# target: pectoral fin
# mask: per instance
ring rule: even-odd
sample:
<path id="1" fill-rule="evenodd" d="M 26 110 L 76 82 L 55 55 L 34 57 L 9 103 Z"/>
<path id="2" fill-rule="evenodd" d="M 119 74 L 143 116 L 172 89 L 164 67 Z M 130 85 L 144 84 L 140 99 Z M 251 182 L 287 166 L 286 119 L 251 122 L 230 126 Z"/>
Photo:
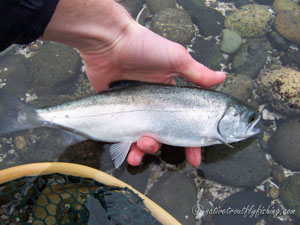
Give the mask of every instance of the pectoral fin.
<path id="1" fill-rule="evenodd" d="M 109 150 L 110 152 L 111 157 L 114 162 L 116 168 L 119 168 L 125 159 L 129 151 L 130 147 L 132 143 L 130 142 L 123 142 L 119 143 L 111 145 Z"/>

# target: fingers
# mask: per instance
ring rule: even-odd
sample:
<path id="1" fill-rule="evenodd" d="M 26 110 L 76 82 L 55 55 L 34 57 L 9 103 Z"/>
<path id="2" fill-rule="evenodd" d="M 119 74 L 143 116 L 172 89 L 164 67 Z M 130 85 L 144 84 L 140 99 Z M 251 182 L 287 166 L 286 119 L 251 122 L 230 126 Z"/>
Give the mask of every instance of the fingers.
<path id="1" fill-rule="evenodd" d="M 178 54 L 173 54 L 173 64 L 177 73 L 184 77 L 189 81 L 204 87 L 208 87 L 213 86 L 220 83 L 224 81 L 226 77 L 226 73 L 224 72 L 218 71 L 214 71 L 205 66 L 194 59 L 191 56 L 183 46 L 177 44 L 177 45 L 173 46 L 173 52 Z"/>
<path id="2" fill-rule="evenodd" d="M 152 138 L 148 137 L 143 137 L 136 143 L 132 144 L 130 151 L 127 158 L 128 163 L 133 166 L 137 166 L 141 163 L 142 159 L 146 152 L 148 154 L 153 154 L 157 152 L 160 149 L 161 145 L 161 144 Z"/>
<path id="3" fill-rule="evenodd" d="M 185 148 L 186 154 L 186 159 L 192 166 L 196 167 L 200 166 L 201 162 L 201 148 L 199 147 L 187 147 Z"/>

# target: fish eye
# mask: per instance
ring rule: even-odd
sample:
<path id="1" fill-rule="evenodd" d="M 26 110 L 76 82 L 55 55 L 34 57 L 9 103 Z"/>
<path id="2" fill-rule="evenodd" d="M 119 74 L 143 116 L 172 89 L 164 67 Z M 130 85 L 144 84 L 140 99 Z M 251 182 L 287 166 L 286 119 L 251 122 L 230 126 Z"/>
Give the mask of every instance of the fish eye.
<path id="1" fill-rule="evenodd" d="M 248 123 L 251 123 L 255 121 L 256 119 L 256 113 L 252 112 L 249 114 L 248 121 Z"/>

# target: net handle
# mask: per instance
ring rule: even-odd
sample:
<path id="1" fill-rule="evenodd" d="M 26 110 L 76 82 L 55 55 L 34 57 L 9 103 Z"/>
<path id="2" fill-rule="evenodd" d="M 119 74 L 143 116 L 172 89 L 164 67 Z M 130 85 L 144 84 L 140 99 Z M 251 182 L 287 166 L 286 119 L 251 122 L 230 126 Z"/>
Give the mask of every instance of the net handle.
<path id="1" fill-rule="evenodd" d="M 166 211 L 150 199 L 138 191 L 128 184 L 106 173 L 96 169 L 86 166 L 72 163 L 56 162 L 45 162 L 43 163 L 36 163 L 26 164 L 5 169 L 0 170 L 0 184 L 4 183 L 26 176 L 31 176 L 46 175 L 56 173 L 93 179 L 108 186 L 116 186 L 122 188 L 127 188 L 131 190 L 139 196 L 143 201 L 146 207 L 150 210 L 152 214 L 158 221 L 164 225 L 182 225 L 177 220 Z"/>

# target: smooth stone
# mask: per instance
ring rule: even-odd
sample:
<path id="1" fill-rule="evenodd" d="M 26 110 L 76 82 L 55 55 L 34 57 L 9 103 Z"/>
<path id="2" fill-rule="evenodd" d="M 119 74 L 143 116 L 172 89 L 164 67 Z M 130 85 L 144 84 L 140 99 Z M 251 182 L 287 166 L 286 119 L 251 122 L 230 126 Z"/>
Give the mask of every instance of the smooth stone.
<path id="1" fill-rule="evenodd" d="M 268 102 L 269 105 L 273 107 L 275 111 L 286 114 L 295 115 L 300 115 L 300 92 L 299 94 L 300 86 L 300 72 L 292 68 L 286 67 L 282 67 L 279 69 L 267 71 L 260 74 L 257 80 L 258 86 L 257 93 L 260 95 L 264 102 Z"/>
<path id="2" fill-rule="evenodd" d="M 192 11 L 197 12 L 197 11 L 202 9 L 206 7 L 205 2 L 205 0 L 177 0 L 177 3 L 182 6 L 185 10 L 190 11 Z"/>
<path id="3" fill-rule="evenodd" d="M 277 184 L 281 184 L 283 182 L 284 178 L 284 171 L 282 167 L 278 165 L 274 165 L 276 166 L 273 166 L 271 174 Z"/>
<path id="4" fill-rule="evenodd" d="M 235 148 L 231 148 L 225 145 L 218 145 L 205 148 L 205 151 L 203 163 L 199 167 L 203 172 L 206 179 L 212 180 L 224 185 L 227 185 L 241 187 L 253 187 L 257 185 L 262 181 L 268 177 L 271 171 L 271 167 L 265 157 L 265 154 L 260 147 L 258 140 L 255 140 L 252 138 L 240 142 L 231 144 Z"/>
<path id="5" fill-rule="evenodd" d="M 280 189 L 280 197 L 284 203 L 284 204 L 288 209 L 292 210 L 296 210 L 294 216 L 298 221 L 299 223 L 300 221 L 300 174 L 296 174 L 286 179 Z"/>
<path id="6" fill-rule="evenodd" d="M 255 0 L 256 3 L 263 5 L 268 5 L 269 6 L 273 4 L 274 0 Z"/>
<path id="7" fill-rule="evenodd" d="M 222 39 L 220 45 L 220 47 L 221 51 L 228 54 L 232 54 L 237 51 L 242 44 L 243 41 L 240 35 L 237 33 L 233 31 L 226 29 L 224 29 L 221 34 Z"/>
<path id="8" fill-rule="evenodd" d="M 290 11 L 281 11 L 276 15 L 275 20 L 275 27 L 276 29 L 282 36 L 296 44 L 300 46 L 300 31 L 299 33 L 300 27 L 300 9 L 298 10 Z"/>
<path id="9" fill-rule="evenodd" d="M 193 24 L 189 15 L 186 11 L 179 9 L 171 8 L 161 10 L 153 16 L 151 23 L 151 30 L 160 35 L 172 41 L 185 45 L 190 43 L 195 34 L 195 29 Z"/>
<path id="10" fill-rule="evenodd" d="M 251 77 L 245 75 L 237 74 L 227 73 L 226 80 L 215 88 L 215 90 L 228 94 L 237 98 L 243 101 L 245 101 L 251 97 L 253 88 L 253 82 L 251 78 Z"/>
<path id="11" fill-rule="evenodd" d="M 298 51 L 287 51 L 282 57 L 281 55 L 281 59 L 282 65 L 292 67 L 298 67 L 299 70 L 300 68 L 300 52 Z"/>
<path id="12" fill-rule="evenodd" d="M 225 63 L 225 60 L 222 54 L 219 49 L 218 45 L 212 41 L 197 38 L 192 48 L 195 51 L 191 53 L 191 54 L 194 59 L 208 67 L 214 70 L 220 70 L 221 68 L 221 63 Z"/>
<path id="13" fill-rule="evenodd" d="M 192 22 L 198 26 L 200 34 L 206 37 L 209 36 L 218 36 L 224 27 L 224 23 L 225 17 L 218 11 L 212 8 L 210 8 L 206 7 L 196 12 L 193 12 L 191 16 L 192 18 Z M 206 19 L 204 21 L 203 17 L 204 18 Z"/>
<path id="14" fill-rule="evenodd" d="M 156 13 L 160 10 L 170 8 L 176 8 L 176 1 L 174 0 L 162 0 L 164 1 L 158 0 L 146 0 L 146 3 L 151 12 L 151 13 L 155 14 Z"/>
<path id="15" fill-rule="evenodd" d="M 260 5 L 254 4 L 250 4 L 241 7 L 231 14 L 225 19 L 225 27 L 230 30 L 236 31 L 238 33 L 243 37 L 247 38 L 251 38 L 260 37 L 264 35 L 269 31 L 270 27 L 270 22 L 272 18 L 272 14 L 264 7 Z"/>
<path id="16" fill-rule="evenodd" d="M 247 75 L 253 78 L 255 78 L 263 67 L 267 58 L 268 52 L 268 46 L 266 42 L 262 40 L 258 39 L 250 39 L 243 43 L 242 45 L 239 49 L 235 54 L 233 58 L 232 69 L 234 73 L 242 74 Z"/>
<path id="17" fill-rule="evenodd" d="M 27 66 L 26 70 L 30 75 L 30 81 L 32 85 L 33 91 L 39 95 L 60 94 L 64 94 L 69 93 L 71 88 L 75 87 L 75 82 L 77 81 L 78 77 L 81 67 L 81 59 L 78 52 L 74 49 L 62 44 L 49 42 L 44 42 L 44 44 L 40 46 L 40 50 L 33 56 L 26 66 Z"/>
<path id="18" fill-rule="evenodd" d="M 268 32 L 267 37 L 269 41 L 272 46 L 273 47 L 279 50 L 283 50 L 284 51 L 288 50 L 288 49 L 290 45 L 289 41 L 283 37 L 277 32 L 275 31 L 273 31 L 269 33 Z"/>
<path id="19" fill-rule="evenodd" d="M 285 167 L 291 170 L 295 171 L 300 171 L 300 156 L 299 145 L 300 123 L 300 119 L 294 119 L 280 125 L 274 134 L 271 138 L 268 143 L 269 145 L 270 153 L 275 160 Z"/>
<path id="20" fill-rule="evenodd" d="M 245 209 L 245 213 L 246 214 L 233 214 L 235 213 L 227 214 L 217 214 L 212 216 L 212 220 L 214 225 L 236 224 L 241 225 L 252 225 L 256 224 L 258 220 L 262 219 L 265 215 L 259 213 L 256 217 L 250 213 L 254 213 L 254 210 L 261 209 L 267 209 L 270 204 L 271 199 L 267 197 L 265 193 L 254 192 L 248 191 L 244 191 L 232 195 L 221 202 L 219 206 L 220 208 L 225 210 L 229 209 L 237 210 L 241 210 Z"/>
<path id="21" fill-rule="evenodd" d="M 121 3 L 120 4 L 124 6 L 125 8 L 130 14 L 133 18 L 137 18 L 136 17 L 143 7 L 143 2 L 145 1 L 139 0 L 123 0 L 119 2 Z"/>
<path id="22" fill-rule="evenodd" d="M 236 0 L 234 3 L 237 8 L 239 8 L 246 5 L 253 4 L 248 0 Z"/>
<path id="23" fill-rule="evenodd" d="M 290 10 L 296 10 L 300 8 L 299 5 L 291 0 L 275 0 L 272 6 L 273 10 L 277 13 L 281 12 L 279 11 Z"/>
<path id="24" fill-rule="evenodd" d="M 182 173 L 172 171 L 168 171 L 162 176 L 158 180 L 150 190 L 147 196 L 163 208 L 173 216 L 181 223 L 187 225 L 192 225 L 196 224 L 196 220 L 194 215 L 192 213 L 192 208 L 196 205 L 197 199 L 197 190 L 193 180 L 186 175 Z"/>

